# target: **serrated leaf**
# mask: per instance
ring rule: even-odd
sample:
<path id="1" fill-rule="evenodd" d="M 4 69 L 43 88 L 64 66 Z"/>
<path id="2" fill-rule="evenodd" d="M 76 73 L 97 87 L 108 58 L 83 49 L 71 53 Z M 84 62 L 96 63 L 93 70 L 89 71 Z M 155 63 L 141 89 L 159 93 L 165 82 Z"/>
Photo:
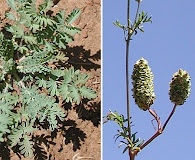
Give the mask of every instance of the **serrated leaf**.
<path id="1" fill-rule="evenodd" d="M 68 25 L 72 24 L 79 16 L 81 13 L 81 11 L 80 10 L 76 8 L 77 9 L 72 10 L 72 11 L 67 17 L 65 21 L 66 21 Z"/>
<path id="2" fill-rule="evenodd" d="M 25 54 L 29 49 L 28 48 L 24 46 L 21 46 L 16 49 L 23 54 Z"/>
<path id="3" fill-rule="evenodd" d="M 16 2 L 13 0 L 6 0 L 8 5 L 10 6 L 8 7 L 10 7 L 14 10 L 16 10 Z"/>
<path id="4" fill-rule="evenodd" d="M 25 42 L 25 43 L 36 44 L 37 44 L 36 37 L 31 36 L 27 35 L 26 35 L 22 37 Z"/>
<path id="5" fill-rule="evenodd" d="M 69 87 L 65 84 L 63 84 L 59 86 L 59 91 L 61 96 L 62 94 L 63 99 L 66 100 L 66 98 L 67 98 L 69 93 L 68 88 Z"/>
<path id="6" fill-rule="evenodd" d="M 24 139 L 20 142 L 19 143 L 20 146 L 19 149 L 22 155 L 23 153 L 24 157 L 32 158 L 34 156 L 33 151 L 33 143 L 30 138 L 26 135 L 22 138 Z"/>
<path id="7" fill-rule="evenodd" d="M 37 79 L 35 83 L 36 85 L 37 83 L 38 87 L 42 87 L 46 88 L 47 84 L 46 82 L 47 82 L 44 78 L 38 77 L 35 78 Z"/>
<path id="8" fill-rule="evenodd" d="M 19 142 L 20 142 L 21 137 L 22 139 L 23 133 L 23 129 L 19 128 L 21 129 L 14 128 L 13 130 L 12 128 L 12 135 L 11 133 L 8 137 L 11 141 L 11 146 L 13 147 L 14 146 Z"/>
<path id="9" fill-rule="evenodd" d="M 55 81 L 52 79 L 51 79 L 47 82 L 47 86 L 49 93 L 50 91 L 51 96 L 54 96 L 55 95 L 59 96 L 59 91 L 58 93 L 57 85 L 56 81 Z"/>
<path id="10" fill-rule="evenodd" d="M 47 115 L 48 115 L 47 118 L 48 121 L 50 126 L 49 125 L 50 130 L 54 131 L 53 130 L 57 127 L 57 117 L 62 121 L 64 120 L 65 116 L 65 114 L 63 110 L 59 106 L 55 106 L 49 109 Z"/>
<path id="11" fill-rule="evenodd" d="M 38 9 L 41 14 L 45 14 L 53 5 L 53 2 L 50 0 L 48 0 L 43 3 L 44 4 L 39 5 Z"/>
<path id="12" fill-rule="evenodd" d="M 65 20 L 64 16 L 64 12 L 63 11 L 59 11 L 61 12 L 58 12 L 54 18 L 55 21 L 59 23 L 57 24 L 64 24 Z"/>
<path id="13" fill-rule="evenodd" d="M 72 66 L 69 70 L 65 70 L 65 72 L 63 78 L 64 78 L 63 83 L 67 84 L 71 82 L 72 80 L 73 75 L 74 77 L 74 69 Z"/>
<path id="14" fill-rule="evenodd" d="M 70 94 L 69 92 L 69 97 L 71 97 L 73 103 L 74 101 L 78 106 L 79 102 L 80 104 L 81 98 L 80 96 L 77 88 L 73 86 L 70 86 L 68 90 L 69 90 Z"/>
<path id="15" fill-rule="evenodd" d="M 21 38 L 24 34 L 23 28 L 20 26 L 18 26 L 14 25 L 16 26 L 12 26 L 8 28 L 7 27 L 7 31 L 12 33 L 16 38 Z"/>
<path id="16" fill-rule="evenodd" d="M 76 85 L 81 84 L 79 85 L 85 84 L 86 84 L 86 83 L 90 76 L 87 74 L 80 74 L 80 72 L 81 71 L 77 70 L 75 72 L 76 77 L 75 75 L 74 80 L 74 84 Z"/>
<path id="17" fill-rule="evenodd" d="M 90 88 L 84 86 L 79 89 L 79 90 L 81 94 L 81 95 L 83 98 L 92 99 L 96 98 L 97 96 L 96 92 Z"/>
<path id="18" fill-rule="evenodd" d="M 11 12 L 7 12 L 9 13 L 6 13 L 6 17 L 10 19 L 11 20 L 16 20 L 16 19 L 15 15 Z"/>
<path id="19" fill-rule="evenodd" d="M 5 124 L 6 126 L 9 125 L 13 123 L 12 120 L 13 120 L 10 115 L 5 113 L 1 113 L 0 120 L 0 124 Z M 1 130 L 0 131 L 1 133 L 3 131 L 4 133 L 7 132 L 9 133 L 10 131 L 6 129 L 5 129 Z"/>
<path id="20" fill-rule="evenodd" d="M 56 56 L 56 59 L 59 60 L 64 61 L 68 61 L 69 57 L 64 57 L 66 56 L 62 53 L 58 53 Z"/>
<path id="21" fill-rule="evenodd" d="M 31 29 L 33 33 L 36 33 L 39 29 L 41 27 L 37 24 L 31 24 L 29 27 L 30 31 Z"/>
<path id="22" fill-rule="evenodd" d="M 80 32 L 81 30 L 81 29 L 76 27 L 64 26 L 64 31 L 69 35 L 74 36 L 75 34 Z"/>
<path id="23" fill-rule="evenodd" d="M 56 49 L 51 43 L 47 42 L 45 42 L 45 46 L 43 50 L 45 52 L 49 52 L 54 53 L 54 49 Z"/>
<path id="24" fill-rule="evenodd" d="M 12 147 L 16 145 L 16 144 L 20 142 L 21 138 L 23 138 L 23 137 L 26 133 L 30 133 L 36 129 L 31 126 L 34 124 L 27 122 L 29 121 L 25 122 L 24 122 L 16 128 L 13 128 L 10 135 L 8 137 L 11 141 L 11 145 Z"/>
<path id="25" fill-rule="evenodd" d="M 54 70 L 53 71 L 52 69 L 51 74 L 59 78 L 63 76 L 64 76 L 64 70 L 56 69 Z"/>

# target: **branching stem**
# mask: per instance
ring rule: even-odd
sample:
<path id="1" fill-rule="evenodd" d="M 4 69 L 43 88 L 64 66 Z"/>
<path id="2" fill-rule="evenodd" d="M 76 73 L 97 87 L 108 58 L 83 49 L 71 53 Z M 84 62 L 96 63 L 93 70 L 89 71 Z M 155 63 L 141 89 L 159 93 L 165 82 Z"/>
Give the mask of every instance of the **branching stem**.
<path id="1" fill-rule="evenodd" d="M 155 133 L 155 134 L 150 137 L 147 141 L 140 146 L 140 150 L 135 150 L 130 152 L 131 156 L 130 154 L 130 157 L 135 157 L 136 154 L 137 156 L 137 153 L 149 144 L 157 137 L 162 134 L 171 118 L 173 115 L 176 109 L 176 106 L 178 105 L 175 104 L 170 114 L 164 124 L 162 128 L 161 125 L 160 119 L 157 115 L 156 112 L 150 109 L 149 110 L 150 114 L 155 118 L 158 124 L 158 129 Z M 134 158 L 133 159 L 131 158 L 130 160 L 134 160 Z"/>
<path id="2" fill-rule="evenodd" d="M 138 15 L 139 15 L 140 3 L 141 1 L 137 0 L 138 4 L 135 17 L 133 24 L 131 24 L 130 17 L 130 0 L 127 0 L 127 30 L 123 30 L 125 31 L 123 32 L 127 31 L 127 37 L 125 38 L 126 42 L 126 91 L 127 109 L 128 128 L 129 135 L 128 136 L 131 141 L 131 128 L 130 123 L 131 125 L 130 116 L 130 105 L 129 88 L 130 88 L 129 83 L 129 53 L 131 37 L 136 32 L 137 24 L 136 26 Z M 138 148 L 140 149 L 134 149 L 131 147 L 129 147 L 129 156 L 130 160 L 135 160 L 135 157 L 140 150 L 141 150 L 149 144 L 157 137 L 163 132 L 166 126 L 170 120 L 174 113 L 177 105 L 174 105 L 174 106 L 170 114 L 164 124 L 162 128 L 161 124 L 160 117 L 158 117 L 157 113 L 153 110 L 149 108 L 148 110 L 150 114 L 154 117 L 158 125 L 158 128 L 156 132 L 144 143 Z"/>
<path id="3" fill-rule="evenodd" d="M 138 1 L 138 4 L 135 17 L 134 22 L 134 26 L 136 23 L 139 12 L 140 6 L 140 1 Z M 135 29 L 135 28 L 134 27 L 134 29 Z"/>

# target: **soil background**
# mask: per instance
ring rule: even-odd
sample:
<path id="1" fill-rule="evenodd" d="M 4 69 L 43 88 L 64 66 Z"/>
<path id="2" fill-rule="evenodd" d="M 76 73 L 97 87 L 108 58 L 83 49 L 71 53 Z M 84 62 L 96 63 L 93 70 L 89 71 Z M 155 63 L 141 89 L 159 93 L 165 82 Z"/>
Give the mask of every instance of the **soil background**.
<path id="1" fill-rule="evenodd" d="M 75 36 L 75 41 L 72 42 L 67 49 L 67 53 L 69 58 L 68 63 L 81 71 L 91 75 L 88 85 L 97 91 L 98 97 L 95 99 L 90 101 L 84 99 L 80 105 L 64 104 L 63 106 L 67 111 L 67 116 L 61 127 L 58 131 L 52 133 L 47 130 L 40 130 L 36 132 L 37 140 L 40 144 L 40 148 L 35 148 L 37 154 L 34 159 L 45 160 L 73 160 L 86 159 L 101 160 L 101 127 L 100 123 L 101 109 L 101 89 L 100 85 L 101 79 L 101 13 L 101 5 L 100 0 L 53 0 L 54 4 L 51 10 L 53 14 L 60 10 L 65 10 L 66 15 L 75 8 L 79 8 L 82 12 L 80 16 L 73 25 L 82 29 L 80 33 Z M 18 159 L 28 160 L 22 156 L 17 154 L 8 149 L 3 148 L 0 143 L 0 159 L 5 160 L 20 160 Z M 0 15 L 1 21 L 0 28 L 7 22 L 5 18 L 5 12 L 9 9 L 7 5 L 6 0 L 0 0 Z M 42 0 L 37 0 L 38 5 Z"/>

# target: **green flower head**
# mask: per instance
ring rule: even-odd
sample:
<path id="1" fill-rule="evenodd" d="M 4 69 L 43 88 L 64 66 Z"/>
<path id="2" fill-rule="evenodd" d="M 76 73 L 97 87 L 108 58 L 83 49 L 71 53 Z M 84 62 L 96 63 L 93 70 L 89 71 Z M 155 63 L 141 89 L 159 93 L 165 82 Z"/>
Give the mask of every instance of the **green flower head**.
<path id="1" fill-rule="evenodd" d="M 135 99 L 135 103 L 137 104 L 139 108 L 145 111 L 152 105 L 156 97 L 154 92 L 153 75 L 150 67 L 149 66 L 147 61 L 143 58 L 141 58 L 136 62 L 134 66 L 132 75 L 131 77 L 133 81 L 132 80 L 133 87 L 132 92 L 133 90 L 133 98 Z"/>
<path id="2" fill-rule="evenodd" d="M 179 68 L 178 72 L 176 72 L 173 76 L 172 81 L 171 79 L 169 93 L 171 102 L 177 105 L 183 105 L 188 97 L 189 97 L 191 84 L 190 79 L 191 79 L 187 71 L 180 69 Z"/>

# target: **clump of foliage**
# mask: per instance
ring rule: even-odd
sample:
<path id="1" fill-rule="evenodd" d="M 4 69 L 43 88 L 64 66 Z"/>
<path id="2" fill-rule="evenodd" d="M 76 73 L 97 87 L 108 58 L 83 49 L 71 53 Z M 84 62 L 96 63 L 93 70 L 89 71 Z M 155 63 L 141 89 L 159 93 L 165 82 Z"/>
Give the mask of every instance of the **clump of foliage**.
<path id="1" fill-rule="evenodd" d="M 38 6 L 35 5 L 36 0 L 6 0 L 11 9 L 6 14 L 6 18 L 9 19 L 9 24 L 6 25 L 4 31 L 0 32 L 0 142 L 7 142 L 7 144 L 10 148 L 18 146 L 21 154 L 26 157 L 34 157 L 34 143 L 33 134 L 41 125 L 47 122 L 49 130 L 54 131 L 58 126 L 58 121 L 63 121 L 66 115 L 65 110 L 60 106 L 59 101 L 60 99 L 66 102 L 79 104 L 82 100 L 82 98 L 92 99 L 96 97 L 96 92 L 85 85 L 87 80 L 89 79 L 89 75 L 81 73 L 79 70 L 76 70 L 72 67 L 68 69 L 56 64 L 60 61 L 65 63 L 67 59 L 64 51 L 68 43 L 74 40 L 74 35 L 80 32 L 79 28 L 73 26 L 73 22 L 77 19 L 80 14 L 80 9 L 74 9 L 70 14 L 66 15 L 63 10 L 53 15 L 49 14 L 49 11 L 53 5 L 52 0 L 44 0 L 43 3 Z M 49 64 L 53 64 L 54 68 Z"/>
<path id="2" fill-rule="evenodd" d="M 157 137 L 162 134 L 168 123 L 175 112 L 177 106 L 182 105 L 187 101 L 185 100 L 189 97 L 191 90 L 191 79 L 189 74 L 186 70 L 179 69 L 178 72 L 174 73 L 173 77 L 170 83 L 169 96 L 170 101 L 174 104 L 173 108 L 163 125 L 162 126 L 160 118 L 155 111 L 150 108 L 154 101 L 156 97 L 154 90 L 154 86 L 153 79 L 154 77 L 150 67 L 149 66 L 148 61 L 143 58 L 139 59 L 134 65 L 132 75 L 131 74 L 132 82 L 132 87 L 131 91 L 134 93 L 132 95 L 134 99 L 137 106 L 143 111 L 147 111 L 153 116 L 157 123 L 157 129 L 155 133 L 146 141 L 142 141 L 136 136 L 137 132 L 132 133 L 131 129 L 132 125 L 130 111 L 130 99 L 129 92 L 130 94 L 129 87 L 130 89 L 129 81 L 130 83 L 129 76 L 129 46 L 133 35 L 137 35 L 138 31 L 144 32 L 143 28 L 143 24 L 148 22 L 152 22 L 150 17 L 148 17 L 147 13 L 143 12 L 139 12 L 140 5 L 142 0 L 135 0 L 137 4 L 137 8 L 134 21 L 130 20 L 130 0 L 127 0 L 127 25 L 122 25 L 117 19 L 114 25 L 122 29 L 124 33 L 124 37 L 126 42 L 126 85 L 127 105 L 126 110 L 127 108 L 127 118 L 123 115 L 121 115 L 117 112 L 110 111 L 105 118 L 104 122 L 113 121 L 117 124 L 120 128 L 115 136 L 116 141 L 119 137 L 123 139 L 120 142 L 119 147 L 124 144 L 125 146 L 123 153 L 128 150 L 130 160 L 134 160 L 136 155 L 145 147 L 153 141 Z"/>

